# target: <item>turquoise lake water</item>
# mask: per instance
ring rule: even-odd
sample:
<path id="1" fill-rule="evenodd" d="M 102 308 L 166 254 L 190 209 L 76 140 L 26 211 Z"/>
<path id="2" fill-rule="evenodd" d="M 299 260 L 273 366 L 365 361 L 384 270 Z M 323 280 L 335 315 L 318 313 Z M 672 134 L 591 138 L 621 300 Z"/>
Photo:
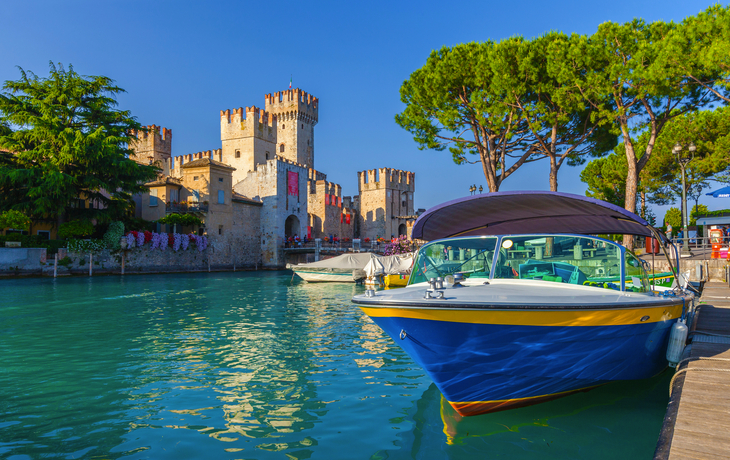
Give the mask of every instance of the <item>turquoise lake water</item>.
<path id="1" fill-rule="evenodd" d="M 466 418 L 458 417 L 421 369 L 349 300 L 363 287 L 343 284 L 309 284 L 292 280 L 290 271 L 78 278 L 0 280 L 0 458 L 303 459 L 648 459 L 652 457 L 668 400 L 669 372 L 645 381 L 619 382 L 536 406 Z"/>

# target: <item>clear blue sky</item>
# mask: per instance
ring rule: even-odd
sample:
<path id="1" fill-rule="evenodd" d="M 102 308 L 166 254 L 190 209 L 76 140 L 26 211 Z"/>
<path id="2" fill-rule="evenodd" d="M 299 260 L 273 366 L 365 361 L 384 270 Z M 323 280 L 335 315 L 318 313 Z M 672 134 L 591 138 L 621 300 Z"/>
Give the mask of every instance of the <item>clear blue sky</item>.
<path id="1" fill-rule="evenodd" d="M 416 172 L 416 206 L 425 208 L 467 194 L 470 184 L 487 186 L 479 165 L 456 166 L 447 152 L 419 151 L 410 135 L 394 123 L 394 115 L 404 109 L 399 97 L 400 84 L 416 69 L 424 64 L 431 50 L 470 41 L 499 40 L 516 34 L 531 38 L 550 30 L 590 34 L 604 21 L 626 22 L 636 17 L 677 22 L 710 6 L 710 2 L 625 0 L 599 2 L 585 1 L 448 2 L 440 1 L 339 2 L 311 1 L 281 2 L 253 1 L 47 1 L 3 0 L 2 7 L 4 19 L 0 34 L 0 81 L 19 78 L 18 65 L 41 76 L 47 75 L 48 61 L 71 63 L 80 74 L 109 76 L 128 92 L 119 98 L 120 106 L 131 111 L 143 125 L 156 124 L 173 129 L 173 155 L 181 155 L 220 147 L 219 110 L 244 106 L 264 106 L 264 95 L 287 88 L 292 74 L 294 85 L 320 98 L 319 122 L 315 129 L 315 168 L 328 174 L 328 180 L 341 184 L 344 196 L 357 194 L 356 172 L 383 166 Z M 502 190 L 548 190 L 548 164 L 541 162 L 523 167 L 503 183 Z M 579 180 L 580 168 L 563 167 L 559 175 L 559 190 L 584 195 L 586 187 Z M 706 198 L 701 201 L 712 209 L 728 207 L 727 200 Z M 666 208 L 655 208 L 660 220 Z"/>

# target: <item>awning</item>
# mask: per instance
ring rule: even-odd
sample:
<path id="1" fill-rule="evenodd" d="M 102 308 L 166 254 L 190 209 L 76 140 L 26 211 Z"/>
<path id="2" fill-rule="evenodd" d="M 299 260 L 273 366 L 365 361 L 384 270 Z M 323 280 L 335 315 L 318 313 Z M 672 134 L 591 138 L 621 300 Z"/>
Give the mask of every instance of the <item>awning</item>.
<path id="1" fill-rule="evenodd" d="M 711 196 L 712 196 L 716 198 L 730 198 L 730 186 L 726 186 L 713 192 L 707 193 L 705 194 Z"/>
<path id="2" fill-rule="evenodd" d="M 654 236 L 648 222 L 639 216 L 615 205 L 589 197 L 559 192 L 533 191 L 511 191 L 490 193 L 471 196 L 450 201 L 429 209 L 416 220 L 411 237 L 429 241 L 442 238 L 457 236 L 494 235 L 532 233 L 618 234 L 627 234 L 645 236 Z M 662 238 L 666 244 L 666 237 Z"/>

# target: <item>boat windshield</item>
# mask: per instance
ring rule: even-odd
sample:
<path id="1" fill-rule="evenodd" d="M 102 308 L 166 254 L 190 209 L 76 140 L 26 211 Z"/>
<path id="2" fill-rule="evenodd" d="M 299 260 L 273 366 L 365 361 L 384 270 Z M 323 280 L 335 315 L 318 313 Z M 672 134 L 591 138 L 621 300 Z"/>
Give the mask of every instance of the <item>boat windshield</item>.
<path id="1" fill-rule="evenodd" d="M 552 235 L 531 235 L 527 236 L 503 236 L 493 278 L 530 279 L 622 290 L 621 272 L 623 265 L 626 275 L 626 290 L 637 292 L 649 292 L 648 278 L 640 261 L 630 253 L 622 251 L 620 246 L 606 240 L 584 236 Z"/>
<path id="2" fill-rule="evenodd" d="M 495 237 L 476 237 L 472 238 L 459 238 L 437 241 L 424 245 L 418 252 L 409 281 L 409 285 L 428 281 L 430 278 L 443 277 L 447 275 L 459 272 L 469 277 L 489 278 L 497 240 Z"/>

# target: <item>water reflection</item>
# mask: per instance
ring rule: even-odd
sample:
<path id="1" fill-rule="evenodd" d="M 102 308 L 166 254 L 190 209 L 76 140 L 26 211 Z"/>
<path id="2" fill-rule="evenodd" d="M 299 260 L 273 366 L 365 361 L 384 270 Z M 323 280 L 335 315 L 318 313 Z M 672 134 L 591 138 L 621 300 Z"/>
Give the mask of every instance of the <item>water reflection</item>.
<path id="1" fill-rule="evenodd" d="M 571 442 L 584 452 L 575 458 L 590 458 L 591 444 L 611 442 L 627 432 L 605 422 L 612 432 L 606 442 L 591 430 L 586 441 L 580 430 L 590 417 L 620 420 L 626 398 L 638 407 L 647 406 L 646 414 L 632 415 L 632 420 L 662 419 L 662 401 L 656 402 L 658 416 L 648 409 L 656 392 L 666 399 L 665 390 L 639 392 L 624 388 L 611 399 L 604 393 L 597 399 L 588 399 L 596 408 L 584 410 L 551 404 L 460 420 L 417 365 L 349 300 L 364 288 L 348 284 L 311 284 L 291 281 L 291 274 L 279 272 L 80 278 L 0 281 L 0 315 L 0 411 L 0 457 L 39 458 L 307 458 L 393 458 L 463 458 L 481 456 L 486 452 L 542 452 L 538 446 L 547 433 L 561 433 L 549 441 Z"/>
<path id="2" fill-rule="evenodd" d="M 534 406 L 471 417 L 458 415 L 432 383 L 408 413 L 414 424 L 411 431 L 404 433 L 397 449 L 376 452 L 371 458 L 407 459 L 432 458 L 467 459 L 485 456 L 518 459 L 551 459 L 580 458 L 603 459 L 628 458 L 651 458 L 655 448 L 668 398 L 666 391 L 672 372 L 666 371 L 652 379 L 630 382 L 615 382 L 592 390 Z"/>

